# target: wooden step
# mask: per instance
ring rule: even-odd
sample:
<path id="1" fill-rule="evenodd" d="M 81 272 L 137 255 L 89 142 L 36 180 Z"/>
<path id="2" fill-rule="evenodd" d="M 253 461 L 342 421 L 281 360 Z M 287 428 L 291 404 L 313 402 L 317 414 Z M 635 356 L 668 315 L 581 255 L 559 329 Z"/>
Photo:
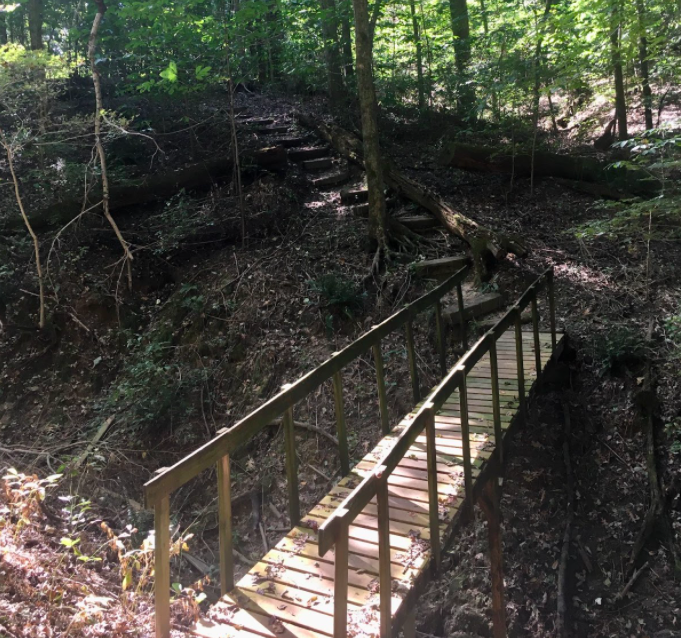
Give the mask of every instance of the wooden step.
<path id="1" fill-rule="evenodd" d="M 270 126 L 260 127 L 256 129 L 256 132 L 262 134 L 280 134 L 289 132 L 290 127 L 286 125 L 280 125 L 278 126 Z"/>
<path id="2" fill-rule="evenodd" d="M 289 159 L 294 162 L 324 157 L 328 154 L 329 150 L 328 146 L 323 146 L 319 147 L 311 147 L 290 149 L 288 152 Z"/>
<path id="3" fill-rule="evenodd" d="M 369 214 L 369 203 L 362 203 L 352 207 L 352 211 L 355 216 L 362 218 L 368 218 Z"/>
<path id="4" fill-rule="evenodd" d="M 299 147 L 308 142 L 310 138 L 306 137 L 283 137 L 275 140 L 277 144 L 279 144 L 286 148 Z"/>
<path id="5" fill-rule="evenodd" d="M 275 119 L 271 118 L 266 118 L 248 117 L 250 118 L 237 119 L 237 123 L 241 125 L 254 126 L 266 126 L 274 124 Z"/>
<path id="6" fill-rule="evenodd" d="M 443 278 L 455 273 L 469 262 L 469 258 L 465 255 L 453 255 L 437 259 L 414 262 L 413 266 L 417 276 L 426 278 L 430 277 L 437 278 Z"/>
<path id="7" fill-rule="evenodd" d="M 303 162 L 303 167 L 307 170 L 322 170 L 327 169 L 332 167 L 333 161 L 331 157 L 322 157 L 322 158 L 307 160 Z"/>
<path id="8" fill-rule="evenodd" d="M 352 188 L 342 189 L 340 193 L 341 204 L 346 205 L 351 205 L 368 201 L 368 189 L 361 187 L 363 188 Z"/>
<path id="9" fill-rule="evenodd" d="M 505 303 L 504 296 L 496 292 L 485 293 L 481 293 L 468 289 L 464 288 L 464 318 L 470 320 L 496 311 L 503 307 Z M 460 318 L 458 304 L 454 304 L 443 309 L 443 316 L 445 321 L 455 325 L 460 322 Z"/>
<path id="10" fill-rule="evenodd" d="M 337 172 L 314 179 L 311 180 L 313 185 L 318 188 L 327 188 L 345 183 L 350 177 L 350 171 L 346 168 Z"/>
<path id="11" fill-rule="evenodd" d="M 430 215 L 409 215 L 411 216 L 397 217 L 395 218 L 398 222 L 406 226 L 410 229 L 415 231 L 418 230 L 427 230 L 438 226 L 441 224 L 437 219 Z"/>

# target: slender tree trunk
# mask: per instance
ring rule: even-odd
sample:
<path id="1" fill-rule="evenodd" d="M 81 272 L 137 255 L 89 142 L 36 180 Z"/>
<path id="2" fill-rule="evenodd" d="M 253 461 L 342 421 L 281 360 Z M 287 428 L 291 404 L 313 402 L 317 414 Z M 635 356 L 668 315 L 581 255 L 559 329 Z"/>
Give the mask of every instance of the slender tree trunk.
<path id="1" fill-rule="evenodd" d="M 470 29 L 467 5 L 467 0 L 449 0 L 452 30 L 454 37 L 455 61 L 458 78 L 458 111 L 464 117 L 474 117 L 475 97 L 475 91 L 470 83 L 469 70 L 471 56 Z"/>
<path id="2" fill-rule="evenodd" d="M 427 87 L 428 104 L 432 106 L 432 91 L 433 87 L 432 66 L 432 54 L 430 44 L 430 39 L 428 35 L 425 13 L 423 4 L 423 0 L 420 0 L 419 5 L 423 33 L 426 49 L 427 75 L 428 76 Z"/>
<path id="3" fill-rule="evenodd" d="M 423 72 L 422 53 L 422 48 L 418 18 L 416 13 L 415 0 L 410 0 L 410 6 L 412 21 L 413 35 L 416 51 L 417 78 L 418 98 L 418 106 L 421 111 L 425 105 L 425 92 Z"/>
<path id="4" fill-rule="evenodd" d="M 100 75 L 95 60 L 95 53 L 98 31 L 107 8 L 103 0 L 96 0 L 97 12 L 94 19 L 88 42 L 88 55 L 92 72 L 96 103 L 94 124 L 95 144 L 101 170 L 102 192 L 102 203 L 104 215 L 112 228 L 123 249 L 128 275 L 128 287 L 132 290 L 132 275 L 131 264 L 133 257 L 128 244 L 123 237 L 117 224 L 111 215 L 109 201 L 109 183 L 106 157 L 101 136 L 101 129 L 103 105 Z"/>
<path id="5" fill-rule="evenodd" d="M 5 12 L 0 12 L 0 46 L 8 43 L 7 21 Z"/>
<path id="6" fill-rule="evenodd" d="M 322 11 L 322 32 L 324 39 L 324 52 L 326 61 L 328 85 L 328 91 L 331 104 L 334 108 L 341 107 L 344 95 L 343 82 L 341 68 L 340 49 L 338 35 L 339 28 L 335 2 L 334 0 L 320 0 L 320 4 Z"/>
<path id="7" fill-rule="evenodd" d="M 643 100 L 645 123 L 646 129 L 650 130 L 654 126 L 653 122 L 652 105 L 652 92 L 649 81 L 649 68 L 645 5 L 643 0 L 636 0 L 636 6 L 638 19 L 639 33 L 639 49 L 641 73 L 641 79 Z"/>
<path id="8" fill-rule="evenodd" d="M 373 41 L 375 34 L 376 25 L 383 7 L 383 3 L 382 0 L 375 0 L 372 10 L 371 18 L 369 22 L 369 32 L 371 40 L 372 48 L 373 46 Z"/>
<path id="9" fill-rule="evenodd" d="M 354 73 L 352 45 L 351 18 L 351 9 L 349 0 L 340 0 L 339 6 L 341 13 L 340 19 L 341 27 L 342 59 L 343 68 L 345 77 L 351 77 Z"/>
<path id="10" fill-rule="evenodd" d="M 616 3 L 612 8 L 611 31 L 610 35 L 612 60 L 615 86 L 615 97 L 616 117 L 618 125 L 618 134 L 620 141 L 628 138 L 626 97 L 625 93 L 623 67 L 622 65 L 620 39 L 621 33 L 621 7 Z"/>
<path id="11" fill-rule="evenodd" d="M 553 4 L 553 0 L 546 0 L 543 14 L 541 19 L 537 25 L 537 41 L 535 50 L 534 67 L 533 106 L 532 104 L 533 118 L 533 123 L 535 128 L 537 127 L 539 118 L 539 108 L 542 80 L 542 70 L 544 27 L 548 19 Z"/>
<path id="12" fill-rule="evenodd" d="M 369 196 L 369 236 L 377 248 L 379 254 L 384 251 L 386 244 L 386 207 L 384 193 L 384 182 L 379 141 L 377 105 L 373 80 L 372 59 L 372 35 L 369 21 L 367 0 L 353 0 L 355 20 L 356 50 L 356 68 L 358 83 L 358 94 L 361 113 L 364 156 Z"/>
<path id="13" fill-rule="evenodd" d="M 0 131 L 0 142 L 5 149 L 12 178 L 15 192 L 15 197 L 20 210 L 21 216 L 31 237 L 33 243 L 36 262 L 36 269 L 39 286 L 39 328 L 44 329 L 46 322 L 44 280 L 42 269 L 39 246 L 39 240 L 29 220 L 24 206 L 19 184 L 14 165 L 14 150 L 2 131 Z"/>
<path id="14" fill-rule="evenodd" d="M 43 47 L 42 36 L 43 14 L 43 4 L 42 0 L 29 0 L 28 9 L 28 15 L 31 50 L 41 50 Z"/>

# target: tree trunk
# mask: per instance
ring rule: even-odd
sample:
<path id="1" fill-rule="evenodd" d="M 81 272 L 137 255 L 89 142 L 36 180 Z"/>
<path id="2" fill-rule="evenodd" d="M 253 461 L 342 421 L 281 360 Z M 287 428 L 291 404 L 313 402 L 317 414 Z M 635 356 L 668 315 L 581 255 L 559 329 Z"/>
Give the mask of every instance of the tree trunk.
<path id="1" fill-rule="evenodd" d="M 341 28 L 342 60 L 344 75 L 347 78 L 352 76 L 354 71 L 352 45 L 351 18 L 351 10 L 349 0 L 340 0 L 341 18 L 340 16 Z"/>
<path id="2" fill-rule="evenodd" d="M 482 226 L 454 209 L 437 195 L 400 172 L 394 164 L 385 158 L 385 185 L 401 194 L 408 199 L 418 204 L 433 214 L 449 232 L 462 239 L 470 245 L 478 271 L 483 279 L 486 271 L 486 262 L 488 254 L 499 260 L 509 251 L 519 256 L 525 256 L 527 252 L 521 241 L 513 237 Z M 298 114 L 298 120 L 303 126 L 314 129 L 342 155 L 361 166 L 365 166 L 362 141 L 351 133 L 335 125 L 329 125 L 302 114 Z"/>
<path id="3" fill-rule="evenodd" d="M 458 106 L 459 114 L 465 118 L 474 118 L 475 92 L 470 82 L 469 71 L 471 52 L 469 19 L 467 5 L 467 0 L 449 0 L 452 30 L 454 38 L 455 62 L 458 78 Z"/>
<path id="4" fill-rule="evenodd" d="M 5 12 L 0 12 L 0 45 L 4 45 L 8 43 L 7 21 Z"/>
<path id="5" fill-rule="evenodd" d="M 534 156 L 534 172 L 535 176 L 555 177 L 591 183 L 601 183 L 633 193 L 651 195 L 658 193 L 660 189 L 660 183 L 639 171 L 630 171 L 625 167 L 612 167 L 609 162 L 600 162 L 595 157 L 561 155 L 537 151 Z M 502 172 L 511 173 L 516 177 L 528 177 L 532 174 L 533 166 L 532 155 L 513 153 L 511 149 L 473 145 L 445 141 L 439 160 L 441 164 L 461 169 L 488 172 Z"/>
<path id="6" fill-rule="evenodd" d="M 410 0 L 410 6 L 412 21 L 413 35 L 416 51 L 417 78 L 418 100 L 418 106 L 421 111 L 425 105 L 425 92 L 423 72 L 422 53 L 422 47 L 420 35 L 419 21 L 416 13 L 415 0 Z"/>
<path id="7" fill-rule="evenodd" d="M 43 48 L 42 35 L 43 13 L 43 4 L 42 0 L 29 0 L 28 9 L 28 14 L 31 50 L 40 50 Z"/>
<path id="8" fill-rule="evenodd" d="M 132 271 L 131 264 L 133 257 L 128 244 L 123 237 L 117 224 L 110 213 L 110 193 L 106 157 L 102 140 L 101 129 L 103 106 L 100 75 L 95 60 L 95 52 L 98 33 L 104 14 L 107 10 L 104 0 L 96 0 L 97 10 L 91 30 L 88 42 L 88 56 L 90 63 L 95 94 L 95 117 L 94 126 L 95 146 L 101 169 L 102 199 L 103 213 L 112 228 L 122 247 L 128 275 L 128 287 L 132 290 Z"/>
<path id="9" fill-rule="evenodd" d="M 379 141 L 377 104 L 373 79 L 372 60 L 372 36 L 369 21 L 367 0 L 353 0 L 355 20 L 356 50 L 356 66 L 358 85 L 358 93 L 361 115 L 363 139 L 363 151 L 369 197 L 369 221 L 368 225 L 369 237 L 381 253 L 386 247 L 386 206 L 384 192 L 384 182 Z"/>
<path id="10" fill-rule="evenodd" d="M 636 0 L 636 6 L 638 19 L 639 33 L 639 48 L 641 75 L 642 92 L 643 100 L 645 124 L 646 129 L 649 130 L 654 127 L 652 109 L 652 93 L 649 81 L 649 68 L 647 39 L 646 18 L 646 12 L 643 0 Z"/>
<path id="11" fill-rule="evenodd" d="M 338 19 L 334 0 L 320 0 L 320 4 L 322 12 L 321 22 L 324 41 L 324 51 L 327 69 L 328 91 L 331 105 L 334 109 L 342 106 L 344 94 L 340 55 L 340 49 L 338 35 Z"/>
<path id="12" fill-rule="evenodd" d="M 235 170 L 234 158 L 230 156 L 217 158 L 164 173 L 148 176 L 143 179 L 110 186 L 109 195 L 109 211 L 115 211 L 138 205 L 165 201 L 177 194 L 180 190 L 192 191 L 231 179 Z M 102 189 L 91 189 L 84 203 L 82 195 L 75 194 L 72 199 L 67 199 L 54 203 L 32 215 L 33 225 L 36 230 L 60 227 L 74 220 L 84 208 L 96 207 L 102 199 Z M 261 168 L 280 169 L 287 165 L 287 151 L 280 145 L 251 152 L 242 152 L 240 158 L 240 169 L 245 174 L 254 174 Z M 14 222 L 13 218 L 2 219 L 4 230 L 11 231 L 18 230 L 21 225 Z"/>
<path id="13" fill-rule="evenodd" d="M 616 117 L 618 124 L 619 139 L 624 140 L 628 138 L 627 119 L 627 111 L 620 43 L 621 29 L 621 10 L 618 4 L 614 4 L 612 9 L 611 30 L 610 36 L 611 42 L 611 49 L 615 88 L 615 97 Z"/>

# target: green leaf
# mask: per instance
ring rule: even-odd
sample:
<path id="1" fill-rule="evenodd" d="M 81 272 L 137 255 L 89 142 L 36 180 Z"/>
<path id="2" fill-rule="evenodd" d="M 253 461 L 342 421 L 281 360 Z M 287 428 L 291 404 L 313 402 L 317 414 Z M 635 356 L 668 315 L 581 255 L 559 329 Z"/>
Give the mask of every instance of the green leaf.
<path id="1" fill-rule="evenodd" d="M 177 64 L 173 61 L 171 61 L 166 69 L 159 74 L 161 78 L 165 79 L 169 82 L 173 83 L 177 82 L 178 76 L 178 71 Z"/>

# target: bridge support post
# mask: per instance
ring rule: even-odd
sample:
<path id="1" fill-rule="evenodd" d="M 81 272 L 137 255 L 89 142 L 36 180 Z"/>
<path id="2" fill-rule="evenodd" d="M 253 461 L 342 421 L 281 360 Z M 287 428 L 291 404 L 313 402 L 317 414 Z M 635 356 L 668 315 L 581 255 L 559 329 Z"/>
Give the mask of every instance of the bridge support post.
<path id="1" fill-rule="evenodd" d="M 415 638 L 416 632 L 416 608 L 414 604 L 411 609 L 407 615 L 403 624 L 402 630 L 404 638 Z"/>
<path id="2" fill-rule="evenodd" d="M 389 418 L 387 404 L 387 397 L 386 393 L 384 367 L 380 341 L 372 347 L 376 369 L 378 392 L 380 415 L 381 419 L 382 431 L 384 435 L 389 434 L 390 430 L 389 423 Z"/>
<path id="3" fill-rule="evenodd" d="M 490 555 L 491 570 L 493 638 L 506 638 L 506 621 L 502 550 L 501 525 L 497 477 L 488 480 L 479 502 L 486 516 L 488 523 L 488 536 Z"/>
<path id="4" fill-rule="evenodd" d="M 169 498 L 166 494 L 155 503 L 155 632 L 156 638 L 170 638 L 170 533 Z"/>

